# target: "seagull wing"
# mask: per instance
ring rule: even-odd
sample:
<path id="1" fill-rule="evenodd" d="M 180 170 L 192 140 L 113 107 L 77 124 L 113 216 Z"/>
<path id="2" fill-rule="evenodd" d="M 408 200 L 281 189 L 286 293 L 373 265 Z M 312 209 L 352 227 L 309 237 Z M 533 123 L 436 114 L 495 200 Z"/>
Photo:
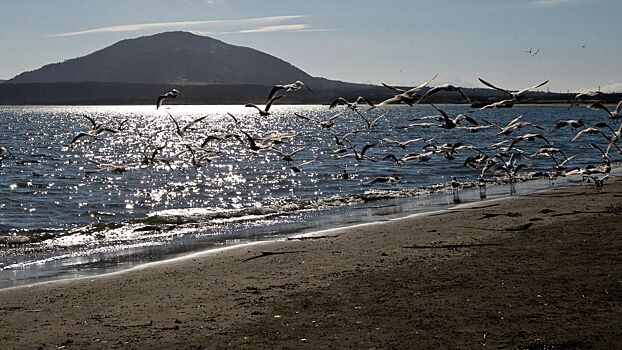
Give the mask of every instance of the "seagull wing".
<path id="1" fill-rule="evenodd" d="M 280 96 L 276 96 L 270 99 L 266 105 L 265 108 L 265 112 L 268 112 L 273 103 L 277 100 L 285 96 L 281 95 Z"/>
<path id="2" fill-rule="evenodd" d="M 429 104 L 435 108 L 442 116 L 442 117 L 446 124 L 447 123 L 452 122 L 447 114 L 442 110 L 438 108 L 433 104 L 429 102 L 427 103 Z"/>
<path id="3" fill-rule="evenodd" d="M 197 123 L 207 118 L 207 114 L 206 116 L 200 117 L 196 119 L 193 120 L 183 127 L 182 130 L 184 132 Z"/>
<path id="4" fill-rule="evenodd" d="M 356 103 L 360 103 L 363 102 L 368 105 L 372 107 L 376 107 L 375 106 L 371 101 L 366 98 L 362 96 L 360 96 L 356 99 Z"/>
<path id="5" fill-rule="evenodd" d="M 466 114 L 460 114 L 456 119 L 456 121 L 454 121 L 456 124 L 463 119 L 466 120 L 473 125 L 478 126 L 479 124 L 475 119 Z"/>
<path id="6" fill-rule="evenodd" d="M 610 110 L 607 107 L 600 103 L 596 102 L 597 103 L 592 103 L 587 105 L 588 108 L 595 110 L 600 110 L 598 109 L 605 111 L 610 115 L 612 114 Z"/>
<path id="7" fill-rule="evenodd" d="M 311 118 L 304 116 L 296 112 L 294 114 L 296 117 L 310 121 L 314 121 Z"/>
<path id="8" fill-rule="evenodd" d="M 342 104 L 349 104 L 349 102 L 342 97 L 338 97 L 337 99 L 332 102 L 329 106 L 329 109 L 332 109 L 336 107 L 337 105 Z"/>
<path id="9" fill-rule="evenodd" d="M 406 94 L 412 95 L 419 91 L 425 87 L 437 77 L 437 73 L 436 75 L 427 81 L 405 92 L 408 93 Z"/>
<path id="10" fill-rule="evenodd" d="M 275 95 L 276 95 L 278 91 L 285 88 L 283 85 L 275 85 L 270 92 L 266 101 L 267 101 L 268 104 L 272 99 Z"/>
<path id="11" fill-rule="evenodd" d="M 249 103 L 244 106 L 246 107 L 250 107 L 255 108 L 260 112 L 262 111 L 257 105 L 250 103 Z"/>
<path id="12" fill-rule="evenodd" d="M 71 141 L 70 144 L 72 144 L 82 137 L 84 136 L 95 137 L 92 134 L 88 133 L 81 132 L 75 136 Z"/>
<path id="13" fill-rule="evenodd" d="M 162 101 L 168 96 L 164 95 L 159 95 L 161 96 L 158 96 L 156 105 L 156 109 L 160 109 L 158 108 L 162 105 Z"/>
<path id="14" fill-rule="evenodd" d="M 227 112 L 228 116 L 230 116 L 234 121 L 235 125 L 238 125 L 239 123 L 238 119 L 233 115 L 231 113 Z"/>
<path id="15" fill-rule="evenodd" d="M 93 118 L 88 116 L 89 115 L 84 114 L 83 117 L 87 118 L 90 122 L 92 125 L 94 129 L 95 127 L 96 129 L 97 125 L 94 119 Z"/>
<path id="16" fill-rule="evenodd" d="M 524 115 L 520 115 L 514 119 L 507 124 L 506 127 L 509 127 L 515 124 L 520 120 L 522 119 Z"/>
<path id="17" fill-rule="evenodd" d="M 369 149 L 376 146 L 376 144 L 366 144 L 362 149 L 360 155 L 363 156 L 364 156 L 364 155 L 368 149 Z"/>
<path id="18" fill-rule="evenodd" d="M 405 91 L 407 90 L 403 90 L 403 89 L 392 86 L 389 85 L 383 82 L 381 84 L 386 87 L 395 91 L 397 91 L 401 93 L 407 92 Z"/>
<path id="19" fill-rule="evenodd" d="M 457 90 L 460 94 L 467 102 L 472 103 L 472 102 L 468 97 L 463 91 L 461 88 L 457 88 Z"/>
<path id="20" fill-rule="evenodd" d="M 478 78 L 483 84 L 491 88 L 496 90 L 501 91 L 511 96 L 512 96 L 512 93 L 511 93 L 507 90 L 500 88 L 496 86 L 491 83 L 488 82 L 481 78 Z"/>
<path id="21" fill-rule="evenodd" d="M 516 95 L 520 95 L 528 91 L 528 90 L 535 89 L 544 85 L 548 83 L 550 81 L 548 80 L 547 80 L 543 82 L 531 87 L 526 88 L 521 90 L 514 94 Z"/>

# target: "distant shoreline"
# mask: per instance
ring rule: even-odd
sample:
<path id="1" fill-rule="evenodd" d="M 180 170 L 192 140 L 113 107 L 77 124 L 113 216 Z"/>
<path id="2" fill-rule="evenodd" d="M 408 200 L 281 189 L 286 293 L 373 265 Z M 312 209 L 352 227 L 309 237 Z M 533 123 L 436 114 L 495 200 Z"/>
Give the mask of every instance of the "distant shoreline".
<path id="1" fill-rule="evenodd" d="M 230 105 L 252 103 L 261 104 L 266 102 L 267 96 L 272 87 L 263 85 L 234 84 L 206 85 L 141 84 L 131 83 L 101 83 L 95 82 L 73 83 L 5 83 L 0 84 L 0 105 L 150 105 L 155 103 L 158 96 L 174 88 L 182 91 L 182 96 L 176 100 L 167 101 L 171 104 L 204 105 Z M 311 92 L 284 93 L 285 97 L 280 100 L 278 104 L 328 104 L 338 97 L 353 99 L 359 96 L 363 96 L 376 103 L 394 96 L 394 91 L 381 86 L 345 83 L 322 89 L 315 89 Z M 525 95 L 525 104 L 568 104 L 574 99 L 575 93 L 561 93 L 531 92 Z M 479 88 L 464 88 L 465 93 L 473 102 L 484 103 L 495 102 L 508 97 L 494 90 Z M 466 104 L 460 95 L 452 92 L 440 92 L 430 98 L 431 102 L 449 104 Z M 599 101 L 603 103 L 616 103 L 622 99 L 622 93 L 604 95 Z"/>

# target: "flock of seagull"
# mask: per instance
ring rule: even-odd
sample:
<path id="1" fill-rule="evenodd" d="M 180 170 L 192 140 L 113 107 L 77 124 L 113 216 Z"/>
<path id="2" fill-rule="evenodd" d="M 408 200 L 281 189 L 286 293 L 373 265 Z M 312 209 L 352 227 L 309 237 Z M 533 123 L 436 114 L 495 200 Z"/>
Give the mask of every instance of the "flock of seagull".
<path id="1" fill-rule="evenodd" d="M 481 84 L 506 94 L 506 98 L 478 107 L 467 113 L 452 116 L 431 102 L 430 98 L 439 91 L 455 92 L 467 103 L 475 105 L 460 87 L 448 84 L 428 87 L 436 76 L 409 90 L 382 83 L 395 94 L 377 104 L 362 96 L 350 101 L 343 97 L 338 97 L 328 105 L 328 110 L 340 110 L 326 119 L 294 112 L 296 117 L 334 140 L 334 147 L 330 152 L 333 159 L 353 159 L 357 162 L 392 162 L 399 167 L 408 162 L 427 162 L 439 155 L 450 161 L 456 160 L 461 153 L 467 153 L 460 165 L 474 169 L 480 189 L 488 182 L 500 180 L 511 182 L 518 180 L 529 167 L 528 159 L 545 156 L 551 160 L 551 171 L 536 173 L 530 176 L 547 176 L 551 178 L 559 176 L 580 175 L 587 181 L 593 181 L 600 191 L 611 170 L 610 154 L 622 152 L 617 144 L 622 137 L 622 124 L 615 129 L 608 122 L 622 118 L 622 100 L 613 111 L 601 103 L 602 92 L 594 91 L 577 94 L 569 108 L 585 103 L 588 108 L 603 112 L 603 121 L 587 127 L 582 120 L 558 119 L 549 133 L 557 133 L 566 128 L 579 130 L 568 140 L 573 143 L 586 135 L 596 135 L 601 140 L 588 143 L 598 157 L 596 164 L 580 167 L 569 166 L 574 156 L 567 156 L 563 149 L 551 143 L 543 132 L 545 128 L 534 122 L 526 121 L 522 115 L 503 125 L 477 116 L 479 111 L 491 109 L 510 108 L 524 100 L 527 92 L 547 84 L 548 80 L 517 91 L 503 88 L 480 78 Z M 296 162 L 296 156 L 307 147 L 289 148 L 303 132 L 267 132 L 262 135 L 247 121 L 227 113 L 230 123 L 223 128 L 202 126 L 207 116 L 194 119 L 182 125 L 169 111 L 170 108 L 163 108 L 170 120 L 170 128 L 158 130 L 144 136 L 144 144 L 139 161 L 129 164 L 104 164 L 91 160 L 99 169 L 87 173 L 103 171 L 122 173 L 133 168 L 157 165 L 170 166 L 171 159 L 162 155 L 169 144 L 153 142 L 157 134 L 167 131 L 180 139 L 181 149 L 174 156 L 185 158 L 194 168 L 200 168 L 220 154 L 220 148 L 212 145 L 224 142 L 241 146 L 251 155 L 266 154 L 277 155 L 295 174 L 319 159 L 312 159 Z M 408 125 L 392 126 L 396 136 L 403 129 L 425 129 L 464 130 L 469 133 L 476 133 L 486 129 L 496 130 L 495 136 L 504 139 L 486 146 L 477 146 L 464 142 L 440 143 L 434 138 L 418 137 L 407 139 L 380 137 L 375 141 L 356 146 L 356 135 L 363 132 L 370 134 L 387 119 L 391 108 L 378 116 L 373 111 L 394 104 L 429 105 L 437 114 L 413 118 Z M 293 92 L 303 89 L 313 92 L 304 82 L 297 81 L 289 84 L 276 85 L 270 90 L 263 108 L 251 103 L 244 105 L 257 111 L 257 118 L 264 120 L 272 116 L 271 106 L 284 96 L 280 92 Z M 80 132 L 67 143 L 72 148 L 87 139 L 99 139 L 105 133 L 114 134 L 126 131 L 127 119 L 114 126 L 98 123 L 92 116 L 84 115 L 90 125 L 90 130 Z M 388 149 L 413 149 L 419 144 L 419 150 L 398 156 L 393 152 L 373 157 L 368 152 L 381 144 Z M 351 125 L 347 133 L 339 134 L 334 127 L 347 113 L 360 120 L 360 125 Z M 167 100 L 176 98 L 182 93 L 174 89 L 157 97 L 156 110 L 160 109 Z M 401 181 L 401 176 L 389 175 L 370 179 L 369 184 L 386 183 L 395 184 Z M 0 167 L 5 160 L 18 161 L 7 147 L 0 147 Z M 530 154 L 518 148 L 521 143 L 536 143 L 541 148 Z M 202 141 L 183 141 L 191 134 L 201 134 Z M 350 175 L 345 168 L 337 177 L 348 179 Z M 460 188 L 454 177 L 451 184 L 454 189 Z M 519 130 L 527 128 L 533 131 L 518 135 Z M 455 139 L 465 139 L 462 134 Z"/>

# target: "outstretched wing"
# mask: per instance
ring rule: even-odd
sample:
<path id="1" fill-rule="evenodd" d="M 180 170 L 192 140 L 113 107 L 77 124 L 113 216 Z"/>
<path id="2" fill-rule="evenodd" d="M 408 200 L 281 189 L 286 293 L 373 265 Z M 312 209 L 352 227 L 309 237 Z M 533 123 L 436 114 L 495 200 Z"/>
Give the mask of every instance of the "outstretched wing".
<path id="1" fill-rule="evenodd" d="M 496 86 L 491 83 L 488 82 L 481 78 L 478 78 L 483 84 L 491 88 L 496 90 L 501 91 L 511 96 L 512 96 L 512 92 L 511 94 L 508 90 L 500 88 Z"/>

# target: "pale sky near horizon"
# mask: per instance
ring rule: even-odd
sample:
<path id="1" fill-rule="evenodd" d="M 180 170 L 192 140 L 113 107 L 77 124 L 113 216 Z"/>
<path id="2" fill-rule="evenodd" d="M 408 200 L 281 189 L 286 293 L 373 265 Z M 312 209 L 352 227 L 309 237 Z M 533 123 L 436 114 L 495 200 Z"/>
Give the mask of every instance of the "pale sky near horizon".
<path id="1" fill-rule="evenodd" d="M 478 76 L 508 89 L 520 89 L 549 79 L 551 91 L 581 91 L 600 87 L 604 91 L 622 91 L 622 42 L 621 38 L 622 0 L 448 0 L 426 1 L 421 0 L 371 1 L 287 0 L 263 1 L 239 0 L 19 0 L 0 0 L 0 79 L 9 79 L 22 72 L 39 68 L 44 65 L 86 55 L 123 39 L 175 30 L 190 31 L 213 37 L 231 44 L 252 47 L 285 60 L 312 75 L 352 82 L 382 83 L 415 85 L 437 74 L 436 84 L 450 82 L 461 86 L 482 87 Z M 540 50 L 535 56 L 525 52 Z"/>

